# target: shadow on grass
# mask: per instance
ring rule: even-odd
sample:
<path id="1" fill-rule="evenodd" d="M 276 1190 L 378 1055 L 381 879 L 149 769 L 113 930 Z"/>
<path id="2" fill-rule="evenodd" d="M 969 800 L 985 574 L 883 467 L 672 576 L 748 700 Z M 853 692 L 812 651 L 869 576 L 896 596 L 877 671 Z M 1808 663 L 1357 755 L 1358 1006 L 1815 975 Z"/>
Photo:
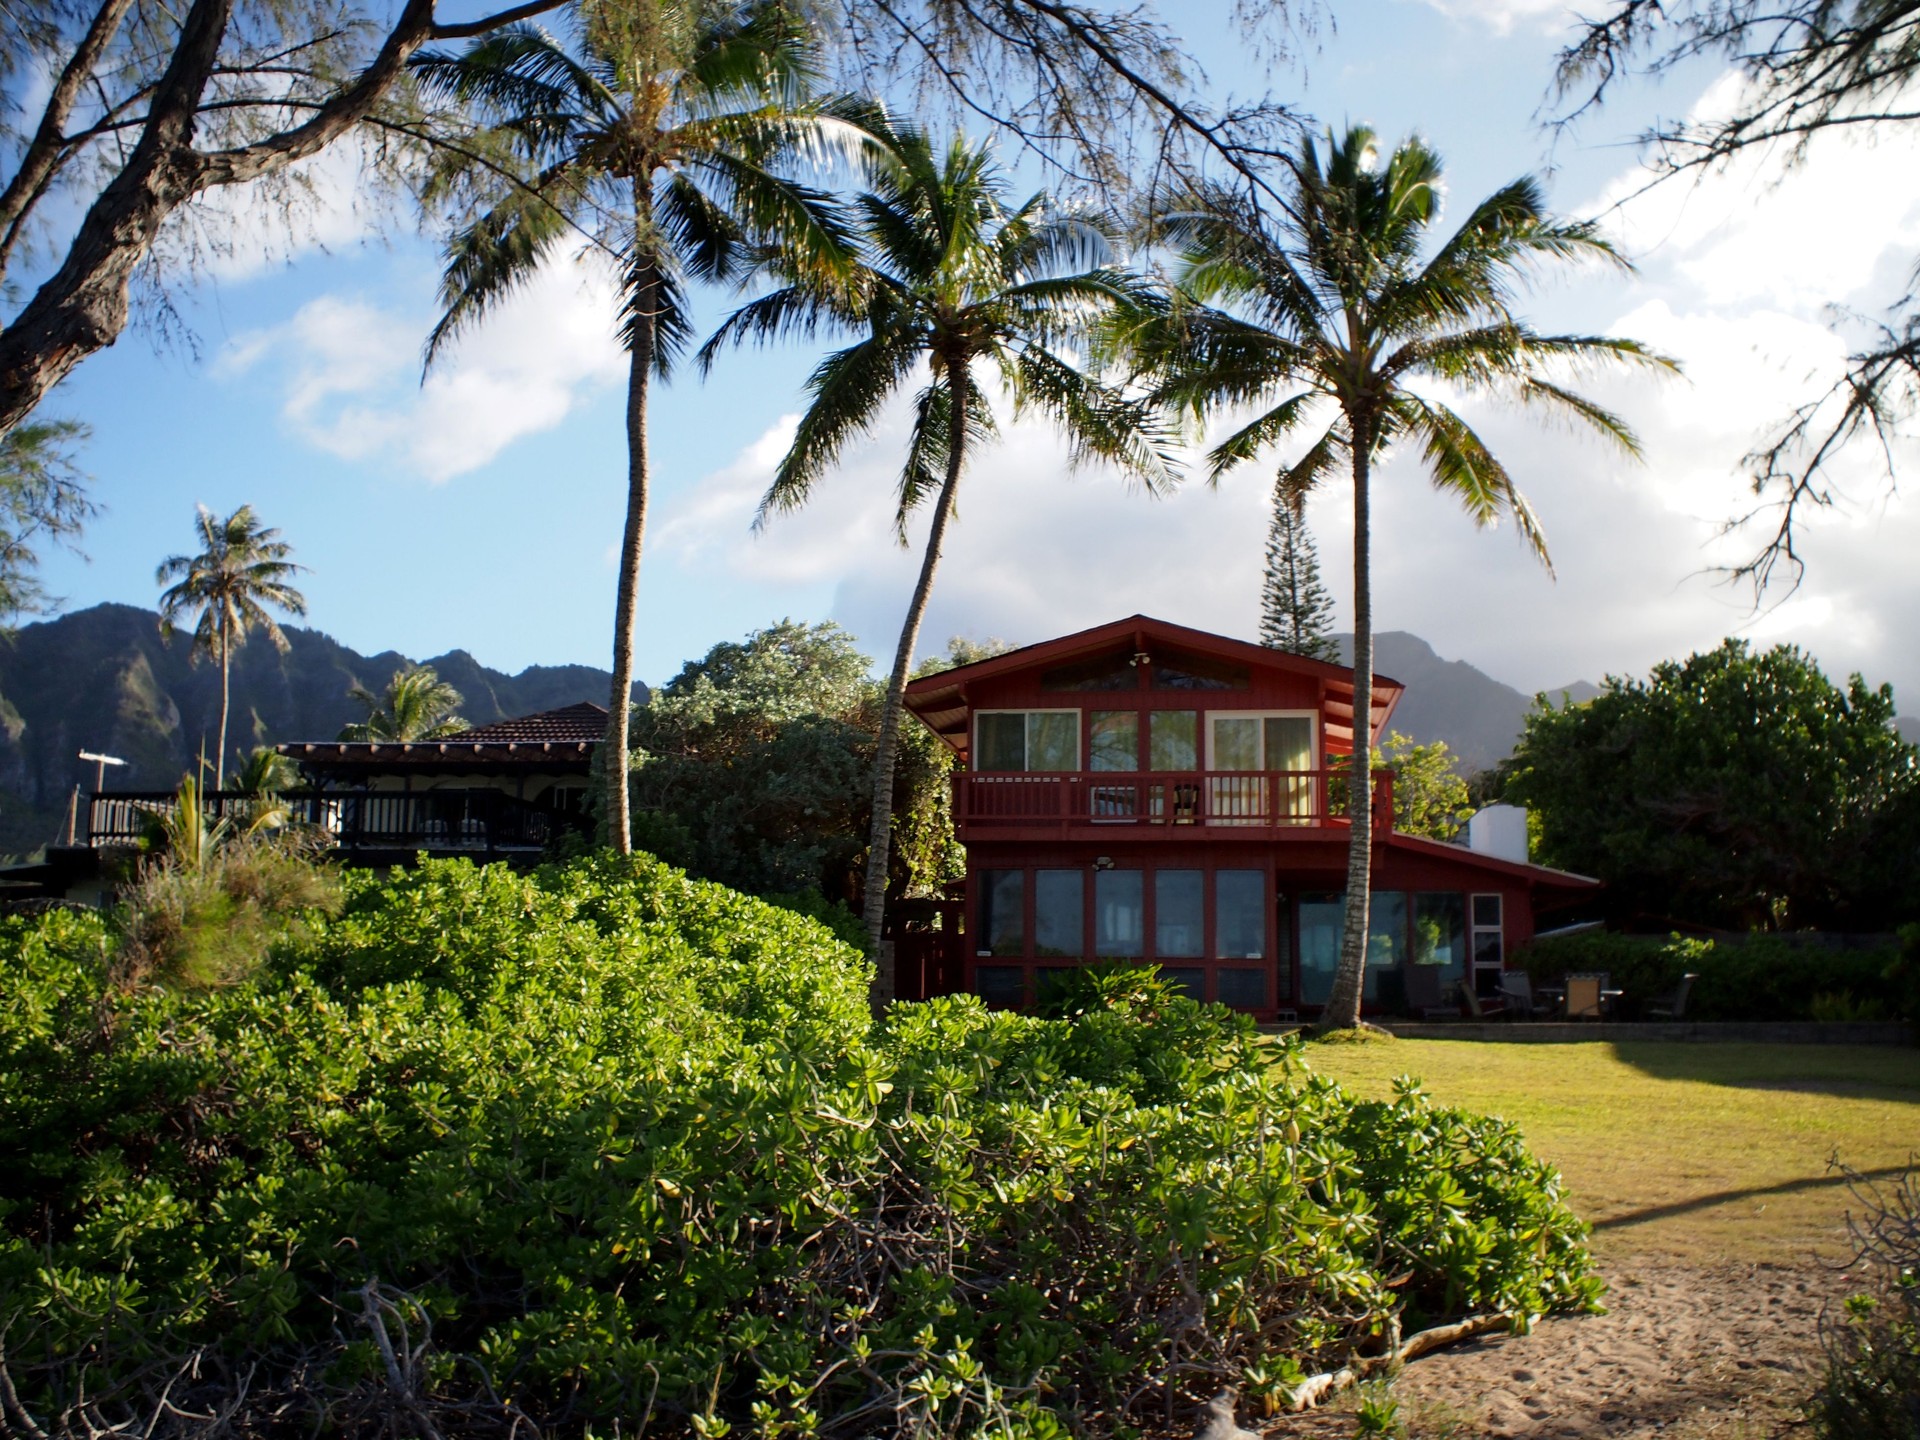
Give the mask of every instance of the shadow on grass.
<path id="1" fill-rule="evenodd" d="M 1595 1232 L 1622 1229 L 1688 1214 L 1734 1202 L 1817 1190 L 1846 1187 L 1850 1181 L 1873 1180 L 1897 1177 L 1907 1173 L 1909 1166 L 1897 1165 L 1851 1174 L 1836 1172 L 1825 1176 L 1801 1178 L 1770 1185 L 1715 1192 L 1683 1201 L 1631 1211 L 1593 1222 Z"/>
<path id="2" fill-rule="evenodd" d="M 1616 1041 L 1608 1046 L 1619 1061 L 1654 1079 L 1920 1105 L 1920 1050 L 1909 1046 L 1631 1041 Z"/>

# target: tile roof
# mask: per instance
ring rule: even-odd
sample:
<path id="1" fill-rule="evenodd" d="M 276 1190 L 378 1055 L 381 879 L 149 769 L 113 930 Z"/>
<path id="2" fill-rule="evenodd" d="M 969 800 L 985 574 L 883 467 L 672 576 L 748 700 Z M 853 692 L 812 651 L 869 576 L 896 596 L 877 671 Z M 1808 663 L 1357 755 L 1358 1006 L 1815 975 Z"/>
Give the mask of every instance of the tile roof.
<path id="1" fill-rule="evenodd" d="M 565 707 L 476 727 L 448 738 L 455 744 L 499 743 L 596 742 L 604 737 L 609 713 L 606 707 L 590 702 L 581 702 Z"/>

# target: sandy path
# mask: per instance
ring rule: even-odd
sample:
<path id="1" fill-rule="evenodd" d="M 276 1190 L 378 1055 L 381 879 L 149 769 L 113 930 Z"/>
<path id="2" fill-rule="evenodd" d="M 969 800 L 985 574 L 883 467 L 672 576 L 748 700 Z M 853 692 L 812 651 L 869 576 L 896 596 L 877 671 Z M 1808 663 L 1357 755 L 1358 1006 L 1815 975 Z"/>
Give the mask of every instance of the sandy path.
<path id="1" fill-rule="evenodd" d="M 1395 1388 L 1415 1440 L 1464 1440 L 1472 1436 L 1523 1437 L 1527 1440 L 1697 1440 L 1755 1440 L 1776 1435 L 1794 1420 L 1817 1375 L 1817 1322 L 1822 1306 L 1845 1293 L 1845 1281 L 1816 1265 L 1700 1268 L 1652 1261 L 1611 1268 L 1607 1315 L 1547 1320 L 1530 1335 L 1493 1337 L 1424 1358 L 1409 1367 Z M 1344 1436 L 1353 1434 L 1352 1417 L 1336 1413 L 1270 1423 L 1272 1436 Z"/>

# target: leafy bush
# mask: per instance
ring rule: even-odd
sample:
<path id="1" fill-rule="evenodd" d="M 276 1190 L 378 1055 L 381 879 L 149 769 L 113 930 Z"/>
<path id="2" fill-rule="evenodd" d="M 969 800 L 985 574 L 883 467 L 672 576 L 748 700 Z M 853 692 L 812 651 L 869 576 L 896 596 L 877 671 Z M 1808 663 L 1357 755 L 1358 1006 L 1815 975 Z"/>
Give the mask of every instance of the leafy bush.
<path id="1" fill-rule="evenodd" d="M 1108 1432 L 1170 1386 L 1192 1397 L 1231 1379 L 1259 1397 L 1380 1343 L 1389 1323 L 1498 1309 L 1516 1320 L 1591 1303 L 1599 1290 L 1556 1179 L 1502 1122 L 1433 1107 L 1413 1088 L 1359 1104 L 1227 1010 L 1200 1008 L 1150 980 L 1054 1019 L 989 1012 L 970 997 L 903 1006 L 872 1027 L 866 961 L 809 920 L 638 858 L 603 857 L 526 876 L 454 860 L 389 877 L 349 874 L 341 911 L 264 954 L 250 982 L 217 989 L 112 988 L 103 924 L 71 914 L 0 922 L 0 1277 L 6 1360 L 23 1403 L 50 1435 L 99 1424 L 138 1415 L 161 1435 L 193 1428 L 170 1412 L 223 1405 L 237 1433 L 320 1425 L 474 1433 L 650 1426 L 656 1433 L 1065 1435 Z"/>
<path id="2" fill-rule="evenodd" d="M 1732 944 L 1675 936 L 1667 938 L 1592 933 L 1539 940 L 1517 953 L 1516 960 L 1535 981 L 1555 980 L 1571 972 L 1604 971 L 1625 994 L 1629 1010 L 1670 993 L 1685 972 L 1698 974 L 1688 1001 L 1687 1018 L 1706 1020 L 1762 1020 L 1882 1017 L 1901 1014 L 1912 998 L 1899 981 L 1895 954 L 1888 950 L 1843 950 L 1796 942 L 1784 936 L 1754 935 Z M 1824 995 L 1826 1016 L 1815 1015 L 1815 999 Z"/>

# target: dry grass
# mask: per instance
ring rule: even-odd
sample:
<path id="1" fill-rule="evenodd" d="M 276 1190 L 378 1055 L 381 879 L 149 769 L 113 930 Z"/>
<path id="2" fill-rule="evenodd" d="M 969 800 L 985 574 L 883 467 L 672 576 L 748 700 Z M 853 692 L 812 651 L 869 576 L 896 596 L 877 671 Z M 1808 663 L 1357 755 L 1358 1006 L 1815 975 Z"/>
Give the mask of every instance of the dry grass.
<path id="1" fill-rule="evenodd" d="M 1501 1115 L 1518 1125 L 1535 1151 L 1562 1169 L 1576 1211 L 1595 1224 L 1594 1247 L 1603 1262 L 1670 1259 L 1702 1265 L 1729 1261 L 1794 1264 L 1816 1254 L 1833 1261 L 1846 1255 L 1844 1183 L 1828 1169 L 1831 1156 L 1866 1174 L 1896 1172 L 1920 1151 L 1920 1052 L 1910 1048 L 1593 1042 L 1561 1045 L 1408 1040 L 1390 1044 L 1308 1047 L 1311 1066 L 1369 1096 L 1385 1096 L 1396 1075 L 1418 1076 L 1437 1102 Z"/>

